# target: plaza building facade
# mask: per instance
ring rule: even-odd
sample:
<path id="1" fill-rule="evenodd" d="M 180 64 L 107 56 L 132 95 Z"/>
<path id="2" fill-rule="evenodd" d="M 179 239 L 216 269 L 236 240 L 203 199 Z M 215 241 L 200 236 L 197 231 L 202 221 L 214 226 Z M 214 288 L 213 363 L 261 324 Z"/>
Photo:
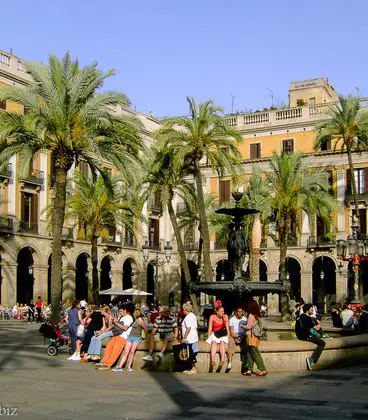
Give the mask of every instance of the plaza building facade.
<path id="1" fill-rule="evenodd" d="M 26 303 L 40 295 L 48 303 L 51 298 L 51 238 L 45 210 L 51 201 L 53 190 L 50 186 L 51 169 L 51 159 L 46 151 L 35 155 L 27 177 L 19 178 L 19 162 L 17 156 L 13 156 L 0 175 L 0 303 L 12 305 L 16 302 Z M 145 290 L 153 294 L 147 299 L 152 301 L 155 293 L 156 268 L 151 259 L 144 263 L 141 247 L 147 240 L 152 249 L 152 259 L 158 254 L 160 258 L 164 257 L 163 246 L 172 239 L 172 231 L 170 222 L 166 213 L 162 214 L 161 203 L 158 196 L 144 204 L 143 213 L 147 222 L 136 225 L 136 235 L 132 235 L 127 229 L 107 225 L 105 234 L 99 241 L 98 249 L 99 263 L 100 290 L 116 287 L 125 289 L 133 287 Z M 91 248 L 90 242 L 81 231 L 66 222 L 63 238 L 63 269 L 62 300 L 81 299 L 92 299 L 92 281 Z M 7 85 L 26 86 L 30 81 L 28 74 L 24 71 L 23 60 L 11 54 L 0 50 L 0 88 Z M 152 142 L 151 133 L 160 127 L 160 122 L 154 118 L 129 109 L 115 108 L 111 112 L 131 114 L 140 119 L 144 127 L 142 135 L 147 148 Z M 159 288 L 162 300 L 166 302 L 174 286 L 168 279 L 173 276 L 169 273 L 170 266 L 159 267 L 158 278 Z M 14 111 L 23 113 L 23 106 L 9 101 L 0 104 L 0 112 Z M 69 174 L 70 178 L 76 169 L 88 176 L 89 168 L 85 162 L 81 162 L 71 169 Z M 180 266 L 174 253 L 171 263 L 174 267 Z M 106 161 L 106 166 L 116 175 L 116 169 Z"/>
<path id="2" fill-rule="evenodd" d="M 316 136 L 316 124 L 327 117 L 328 108 L 333 104 L 338 102 L 338 95 L 327 79 L 318 78 L 290 83 L 289 94 L 290 107 L 279 109 L 268 109 L 251 113 L 237 114 L 227 116 L 228 124 L 240 132 L 243 138 L 240 149 L 245 177 L 242 185 L 232 185 L 229 176 L 220 178 L 207 166 L 203 164 L 203 175 L 206 192 L 217 195 L 220 205 L 231 202 L 231 192 L 235 190 L 245 191 L 254 168 L 259 167 L 265 173 L 270 170 L 270 162 L 273 151 L 287 153 L 302 152 L 307 168 L 323 170 L 328 173 L 333 196 L 337 199 L 340 209 L 333 217 L 332 227 L 326 226 L 320 218 L 315 221 L 316 231 L 311 233 L 308 217 L 303 211 L 300 215 L 301 224 L 293 226 L 293 240 L 288 249 L 287 258 L 287 272 L 291 287 L 291 298 L 296 301 L 303 297 L 305 301 L 315 303 L 321 313 L 325 313 L 332 301 L 342 302 L 354 296 L 353 288 L 354 282 L 351 262 L 342 264 L 336 257 L 336 240 L 345 239 L 351 234 L 351 222 L 355 209 L 350 184 L 350 172 L 346 153 L 333 150 L 333 144 L 328 144 L 318 151 L 313 148 Z M 360 213 L 360 233 L 367 235 L 368 171 L 368 153 L 353 152 L 353 158 Z M 273 282 L 279 280 L 279 245 L 269 236 L 263 236 L 261 246 L 260 281 Z M 213 281 L 223 281 L 227 257 L 226 242 L 212 235 L 212 251 Z M 368 301 L 368 268 L 367 261 L 363 261 L 360 268 L 361 300 Z M 277 295 L 268 295 L 267 299 L 270 312 L 277 313 L 279 309 L 279 300 Z M 195 230 L 190 234 L 191 242 L 196 243 L 199 234 Z M 368 99 L 363 97 L 360 101 L 362 108 L 368 108 Z M 248 260 L 243 267 L 247 271 Z M 274 229 L 271 223 L 270 230 Z"/>
<path id="3" fill-rule="evenodd" d="M 333 194 L 339 202 L 341 209 L 334 217 L 333 232 L 320 220 L 316 220 L 316 232 L 310 232 L 307 214 L 301 214 L 301 224 L 293 227 L 295 239 L 288 249 L 287 267 L 293 297 L 296 301 L 301 297 L 318 305 L 320 311 L 324 312 L 332 300 L 342 301 L 352 294 L 353 277 L 351 266 L 346 263 L 341 268 L 336 257 L 336 239 L 345 239 L 351 232 L 350 224 L 354 209 L 350 187 L 350 176 L 346 154 L 333 151 L 330 144 L 318 152 L 313 150 L 317 122 L 326 117 L 328 106 L 338 101 L 338 94 L 327 80 L 320 78 L 291 83 L 289 91 L 289 108 L 272 109 L 226 116 L 228 123 L 242 134 L 244 140 L 240 148 L 245 176 L 243 186 L 234 186 L 226 176 L 220 179 L 203 161 L 202 166 L 205 192 L 217 195 L 220 204 L 231 202 L 231 192 L 237 188 L 245 190 L 254 167 L 259 167 L 265 172 L 270 169 L 269 164 L 273 151 L 290 153 L 301 151 L 309 167 L 322 169 L 328 172 Z M 29 170 L 29 177 L 19 178 L 19 163 L 16 156 L 10 159 L 7 167 L 0 172 L 0 302 L 4 304 L 25 303 L 39 295 L 50 302 L 51 288 L 51 237 L 48 229 L 45 210 L 51 201 L 53 190 L 50 186 L 51 160 L 46 151 L 36 155 Z M 137 224 L 135 237 L 123 228 L 108 226 L 98 245 L 100 290 L 116 287 L 123 288 L 135 287 L 153 293 L 147 300 L 152 301 L 158 288 L 160 303 L 180 302 L 184 284 L 170 220 L 158 195 L 144 204 L 143 213 L 147 222 Z M 90 243 L 76 227 L 65 225 L 63 243 L 63 300 L 91 298 L 92 275 Z M 354 153 L 354 157 L 360 212 L 361 233 L 366 234 L 367 228 L 368 176 L 368 153 Z M 22 59 L 0 50 L 0 88 L 5 85 L 25 86 L 31 81 L 24 70 Z M 260 281 L 276 282 L 279 276 L 279 246 L 268 236 L 263 236 L 262 243 L 260 269 Z M 199 280 L 202 267 L 198 267 L 198 249 L 199 233 L 195 225 L 182 231 L 192 280 Z M 214 235 L 211 239 L 211 257 L 214 282 L 221 282 L 227 257 L 226 244 Z M 110 111 L 133 114 L 143 122 L 143 138 L 148 148 L 153 140 L 151 134 L 161 126 L 160 120 L 132 110 L 119 108 Z M 164 261 L 163 246 L 170 240 L 173 247 L 170 263 L 157 267 L 154 260 Z M 362 262 L 360 275 L 363 286 L 361 291 L 366 300 L 368 293 L 368 268 Z M 0 112 L 13 111 L 24 112 L 21 106 L 8 101 L 0 104 Z M 268 295 L 269 312 L 278 312 L 279 304 L 277 295 Z M 142 247 L 147 241 L 151 248 L 150 257 L 146 263 L 143 258 Z M 88 175 L 88 166 L 81 161 L 70 173 L 77 169 Z M 174 204 L 178 214 L 186 207 L 177 197 Z M 361 99 L 362 108 L 368 107 L 368 99 Z M 201 304 L 205 303 L 210 297 L 201 294 Z M 114 175 L 117 170 L 106 162 Z"/>

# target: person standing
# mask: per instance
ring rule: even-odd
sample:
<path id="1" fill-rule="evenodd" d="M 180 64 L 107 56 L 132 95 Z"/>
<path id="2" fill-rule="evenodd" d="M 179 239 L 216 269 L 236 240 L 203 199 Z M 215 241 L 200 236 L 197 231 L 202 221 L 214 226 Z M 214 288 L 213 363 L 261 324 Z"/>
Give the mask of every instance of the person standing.
<path id="1" fill-rule="evenodd" d="M 41 297 L 42 296 L 38 296 L 38 298 L 36 304 L 37 317 L 36 322 L 42 322 L 42 313 L 43 303 Z"/>
<path id="2" fill-rule="evenodd" d="M 67 315 L 66 320 L 68 324 L 69 333 L 71 341 L 72 349 L 74 353 L 71 358 L 77 358 L 76 346 L 77 336 L 77 331 L 78 327 L 82 322 L 82 312 L 80 308 L 80 304 L 79 300 L 76 300 L 72 302 L 72 304 L 71 308 L 68 312 Z"/>
<path id="3" fill-rule="evenodd" d="M 311 356 L 306 358 L 306 364 L 308 370 L 312 370 L 317 363 L 325 347 L 326 343 L 321 337 L 319 333 L 321 329 L 321 324 L 313 317 L 314 309 L 312 304 L 305 304 L 303 308 L 304 313 L 300 315 L 299 319 L 296 322 L 295 330 L 297 337 L 299 340 L 311 342 L 317 345 Z"/>
<path id="4" fill-rule="evenodd" d="M 244 310 L 240 306 L 236 308 L 234 316 L 230 318 L 229 324 L 230 330 L 229 342 L 228 349 L 228 361 L 227 370 L 233 369 L 233 357 L 235 353 L 237 345 L 240 349 L 240 354 L 242 363 L 241 372 L 243 374 L 246 363 L 246 332 L 245 327 L 247 323 L 247 319 L 244 315 Z"/>
<path id="5" fill-rule="evenodd" d="M 247 309 L 248 317 L 248 322 L 246 326 L 247 334 L 247 358 L 246 369 L 243 375 L 248 376 L 252 376 L 254 363 L 256 364 L 258 369 L 260 372 L 256 373 L 256 376 L 266 376 L 268 373 L 265 366 L 263 359 L 259 351 L 260 339 L 261 324 L 260 320 L 261 316 L 260 310 L 258 304 L 255 300 L 251 300 L 248 305 Z"/>
<path id="6" fill-rule="evenodd" d="M 199 340 L 197 326 L 197 319 L 193 311 L 192 304 L 188 302 L 182 305 L 183 311 L 185 316 L 181 324 L 182 337 L 181 342 L 189 345 L 189 349 L 192 366 L 191 370 L 187 370 L 182 373 L 189 374 L 197 374 L 196 365 L 197 361 L 196 356 L 199 351 L 199 347 L 198 344 Z"/>
<path id="7" fill-rule="evenodd" d="M 35 315 L 34 310 L 35 312 L 35 306 L 33 300 L 31 300 L 28 306 L 28 322 L 34 322 Z"/>

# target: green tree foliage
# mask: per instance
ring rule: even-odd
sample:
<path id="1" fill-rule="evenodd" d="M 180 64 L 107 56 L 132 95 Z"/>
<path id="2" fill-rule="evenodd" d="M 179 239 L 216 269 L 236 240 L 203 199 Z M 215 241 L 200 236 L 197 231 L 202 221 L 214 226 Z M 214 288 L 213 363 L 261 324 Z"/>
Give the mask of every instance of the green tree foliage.
<path id="1" fill-rule="evenodd" d="M 58 320 L 61 291 L 62 244 L 61 238 L 65 214 L 67 171 L 81 158 L 89 164 L 93 174 L 99 173 L 106 178 L 106 173 L 103 169 L 103 161 L 108 161 L 118 167 L 126 180 L 134 177 L 140 165 L 140 152 L 143 148 L 140 132 L 140 125 L 137 120 L 111 111 L 112 107 L 118 106 L 125 107 L 129 106 L 129 100 L 124 94 L 117 92 L 101 92 L 105 79 L 114 74 L 113 70 L 103 73 L 97 69 L 97 62 L 81 69 L 77 61 L 73 61 L 70 54 L 66 53 L 61 61 L 54 55 L 50 54 L 48 65 L 37 63 L 25 63 L 25 69 L 33 80 L 27 87 L 10 86 L 0 89 L 0 101 L 10 100 L 23 105 L 26 113 L 6 112 L 0 113 L 0 163 L 5 165 L 9 158 L 17 154 L 19 158 L 19 166 L 20 176 L 26 174 L 34 155 L 40 151 L 48 151 L 52 159 L 55 194 L 52 205 L 51 223 L 52 227 L 52 267 L 51 282 L 52 318 Z"/>

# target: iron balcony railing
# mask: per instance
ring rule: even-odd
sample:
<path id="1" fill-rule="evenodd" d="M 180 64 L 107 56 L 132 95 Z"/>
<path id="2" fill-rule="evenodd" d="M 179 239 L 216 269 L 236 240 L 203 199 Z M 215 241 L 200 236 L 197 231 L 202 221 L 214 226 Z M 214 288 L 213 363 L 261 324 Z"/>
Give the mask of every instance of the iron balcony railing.
<path id="1" fill-rule="evenodd" d="M 368 202 L 368 191 L 361 193 L 357 193 L 357 200 L 360 201 Z M 346 201 L 349 202 L 354 202 L 354 197 L 350 190 L 347 190 L 346 193 Z"/>
<path id="2" fill-rule="evenodd" d="M 320 235 L 316 236 L 310 236 L 308 239 L 307 248 L 317 248 L 332 247 L 336 246 L 336 237 L 328 238 L 324 235 Z"/>
<path id="3" fill-rule="evenodd" d="M 36 169 L 31 169 L 28 176 L 23 176 L 25 177 L 20 176 L 20 180 L 24 182 L 30 183 L 36 185 L 42 186 L 44 181 L 44 172 L 40 170 Z"/>
<path id="4" fill-rule="evenodd" d="M 12 165 L 13 164 L 9 163 L 3 167 L 0 171 L 0 177 L 4 178 L 8 178 L 8 179 L 12 178 L 13 174 Z"/>
<path id="5" fill-rule="evenodd" d="M 14 219 L 9 217 L 0 217 L 0 232 L 13 232 L 14 230 Z"/>
<path id="6" fill-rule="evenodd" d="M 154 200 L 150 200 L 148 203 L 148 210 L 156 212 L 161 212 L 162 210 L 162 203 L 160 201 Z"/>
<path id="7" fill-rule="evenodd" d="M 34 222 L 24 221 L 20 221 L 19 224 L 19 231 L 21 232 L 25 232 L 29 233 L 38 234 L 38 223 Z"/>
<path id="8" fill-rule="evenodd" d="M 128 237 L 124 239 L 124 246 L 129 247 L 134 247 L 134 249 L 137 245 L 136 241 L 134 237 L 130 238 Z"/>
<path id="9" fill-rule="evenodd" d="M 198 249 L 198 242 L 194 242 L 196 241 L 192 242 L 184 242 L 184 249 L 187 251 L 197 251 Z"/>

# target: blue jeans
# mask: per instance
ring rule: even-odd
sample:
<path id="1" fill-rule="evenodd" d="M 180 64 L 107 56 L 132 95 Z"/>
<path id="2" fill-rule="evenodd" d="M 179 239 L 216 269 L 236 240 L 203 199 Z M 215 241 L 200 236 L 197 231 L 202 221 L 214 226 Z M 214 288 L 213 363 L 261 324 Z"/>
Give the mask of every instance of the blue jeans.
<path id="1" fill-rule="evenodd" d="M 75 351 L 76 351 L 76 343 L 78 336 L 77 338 L 77 333 L 78 325 L 73 324 L 69 324 L 68 326 L 70 338 L 71 340 L 72 350 Z"/>
<path id="2" fill-rule="evenodd" d="M 101 353 L 102 341 L 105 338 L 109 337 L 113 337 L 113 335 L 112 331 L 107 331 L 98 336 L 93 336 L 89 345 L 87 353 L 90 355 L 98 355 L 98 357 Z"/>

